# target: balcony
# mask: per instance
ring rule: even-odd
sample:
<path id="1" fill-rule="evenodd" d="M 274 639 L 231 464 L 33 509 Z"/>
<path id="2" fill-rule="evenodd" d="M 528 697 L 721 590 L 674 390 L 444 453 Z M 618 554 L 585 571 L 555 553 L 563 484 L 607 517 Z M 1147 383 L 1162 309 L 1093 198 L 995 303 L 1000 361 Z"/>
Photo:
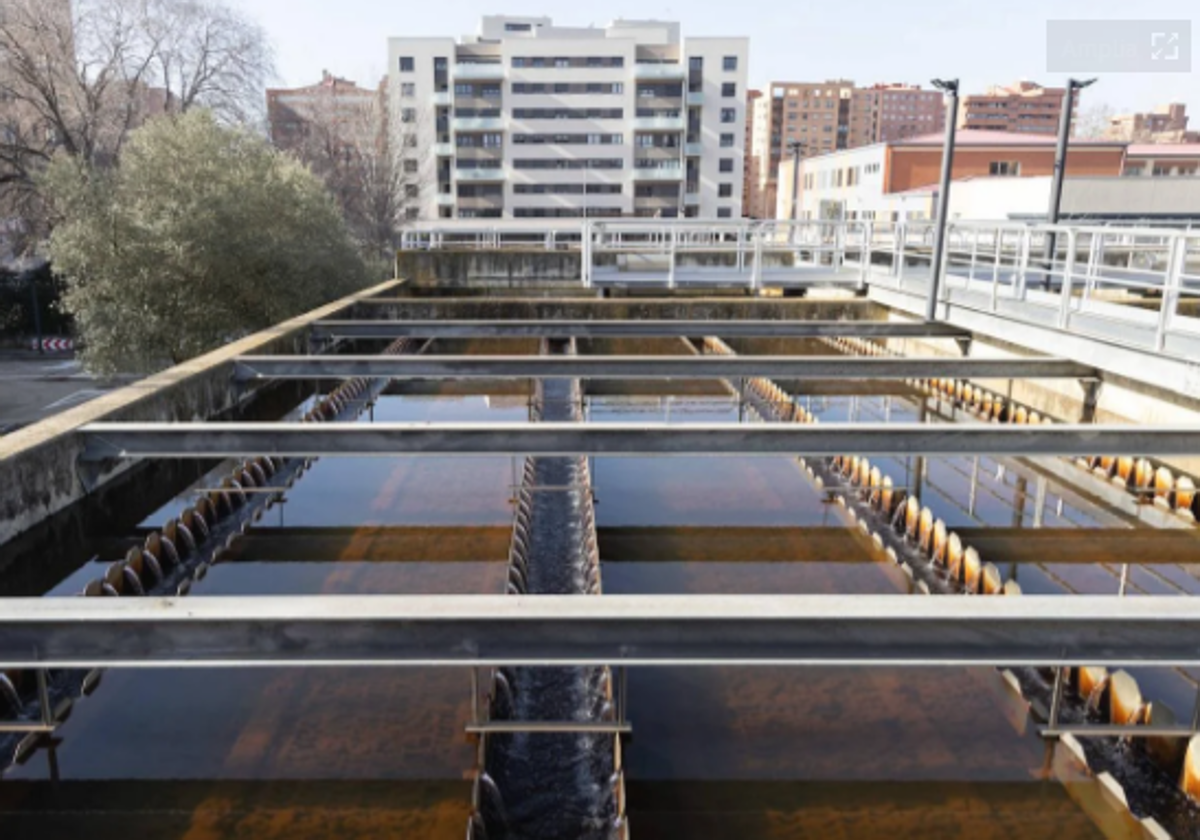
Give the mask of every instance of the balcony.
<path id="1" fill-rule="evenodd" d="M 504 80 L 505 70 L 503 64 L 497 63 L 492 64 L 474 63 L 460 63 L 453 66 L 453 77 L 457 80 L 469 80 L 492 81 Z"/>
<path id="2" fill-rule="evenodd" d="M 703 144 L 699 143 L 690 142 L 685 145 L 685 152 L 686 156 L 693 157 L 703 156 Z"/>
<path id="3" fill-rule="evenodd" d="M 705 94 L 702 92 L 687 92 L 687 104 L 690 106 L 702 106 L 705 101 Z"/>
<path id="4" fill-rule="evenodd" d="M 461 183 L 479 183 L 504 181 L 508 174 L 503 166 L 491 168 L 462 168 L 455 170 L 455 179 Z"/>
<path id="5" fill-rule="evenodd" d="M 439 207 L 453 207 L 456 203 L 456 196 L 452 193 L 437 193 L 437 203 Z"/>
<path id="6" fill-rule="evenodd" d="M 635 131 L 684 131 L 687 123 L 683 115 L 676 117 L 641 117 L 633 119 L 633 127 Z"/>
<path id="7" fill-rule="evenodd" d="M 434 92 L 431 97 L 432 103 L 435 107 L 449 107 L 453 105 L 454 97 L 452 92 L 448 91 Z"/>
<path id="8" fill-rule="evenodd" d="M 685 80 L 689 74 L 687 68 L 681 64 L 668 64 L 636 63 L 634 70 L 635 78 L 639 80 Z"/>
<path id="9" fill-rule="evenodd" d="M 699 192 L 689 191 L 685 193 L 684 199 L 685 205 L 699 205 L 701 201 L 701 197 Z"/>
<path id="10" fill-rule="evenodd" d="M 435 143 L 433 147 L 434 156 L 441 157 L 453 156 L 455 153 L 455 148 L 453 144 L 446 142 Z"/>
<path id="11" fill-rule="evenodd" d="M 453 121 L 453 127 L 456 132 L 501 131 L 505 130 L 505 120 L 501 117 L 477 117 L 463 118 L 455 117 Z"/>
<path id="12" fill-rule="evenodd" d="M 633 170 L 633 177 L 635 181 L 676 182 L 683 182 L 684 172 L 682 167 L 673 167 L 667 168 L 639 168 Z"/>

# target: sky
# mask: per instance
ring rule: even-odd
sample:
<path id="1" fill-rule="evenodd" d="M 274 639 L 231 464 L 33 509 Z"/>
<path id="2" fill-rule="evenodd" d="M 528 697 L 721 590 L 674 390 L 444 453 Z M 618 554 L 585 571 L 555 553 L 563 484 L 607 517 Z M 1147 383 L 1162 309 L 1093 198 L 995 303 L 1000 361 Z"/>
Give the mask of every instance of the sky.
<path id="1" fill-rule="evenodd" d="M 323 69 L 371 86 L 386 74 L 388 36 L 458 36 L 476 32 L 479 17 L 486 14 L 547 15 L 568 26 L 603 25 L 615 17 L 680 20 L 686 36 L 749 36 L 751 86 L 764 87 L 769 81 L 818 81 L 844 77 L 864 86 L 882 81 L 928 85 L 931 78 L 961 78 L 963 93 L 981 93 L 988 86 L 1027 79 L 1061 87 L 1066 75 L 1047 73 L 1046 20 L 1053 19 L 1121 20 L 1131 18 L 1191 21 L 1193 42 L 1200 42 L 1196 0 L 1150 0 L 1135 4 L 1125 0 L 850 0 L 802 3 L 785 0 L 621 0 L 588 4 L 541 0 L 227 0 L 264 26 L 276 51 L 279 86 L 301 86 L 318 80 Z M 1173 100 L 1188 103 L 1193 128 L 1200 127 L 1200 48 L 1193 48 L 1192 73 L 1097 74 L 1099 83 L 1084 93 L 1083 110 L 1102 103 L 1117 111 L 1144 110 Z"/>

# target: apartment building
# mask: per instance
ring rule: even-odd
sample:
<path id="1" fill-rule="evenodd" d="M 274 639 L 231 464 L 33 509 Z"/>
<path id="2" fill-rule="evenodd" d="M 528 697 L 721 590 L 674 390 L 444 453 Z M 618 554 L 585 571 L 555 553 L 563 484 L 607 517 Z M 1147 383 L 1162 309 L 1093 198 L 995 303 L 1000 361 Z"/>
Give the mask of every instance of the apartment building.
<path id="1" fill-rule="evenodd" d="M 751 168 L 757 176 L 749 191 L 747 215 L 762 218 L 773 218 L 780 188 L 790 190 L 790 181 L 779 178 L 780 164 L 792 158 L 790 147 L 793 142 L 801 143 L 800 157 L 805 158 L 880 142 L 898 140 L 944 130 L 945 118 L 942 93 L 910 85 L 891 83 L 859 88 L 851 81 L 842 79 L 818 83 L 773 82 L 768 94 L 756 101 L 752 115 Z"/>
<path id="2" fill-rule="evenodd" d="M 744 147 L 745 151 L 743 158 L 744 163 L 743 172 L 742 215 L 747 218 L 756 218 L 755 185 L 758 179 L 758 168 L 757 159 L 749 152 L 753 147 L 754 123 L 755 106 L 763 97 L 762 91 L 751 90 L 747 92 Z"/>
<path id="3" fill-rule="evenodd" d="M 389 41 L 389 85 L 393 132 L 406 131 L 421 152 L 418 218 L 739 217 L 743 198 L 748 52 L 748 38 L 683 38 L 676 22 L 618 20 L 602 28 L 557 27 L 549 17 L 484 16 L 477 34 L 460 38 L 394 38 Z"/>
<path id="4" fill-rule="evenodd" d="M 942 93 L 935 90 L 926 90 L 914 85 L 890 83 L 855 90 L 855 97 L 861 100 L 860 112 L 870 115 L 871 122 L 868 143 L 892 142 L 944 131 L 945 127 L 946 108 Z"/>
<path id="5" fill-rule="evenodd" d="M 1200 143 L 1200 131 L 1188 131 L 1189 118 L 1186 112 L 1186 105 L 1182 103 L 1170 103 L 1156 108 L 1152 111 L 1113 116 L 1105 134 L 1106 138 L 1142 144 L 1189 144 Z"/>
<path id="6" fill-rule="evenodd" d="M 313 143 L 324 143 L 327 137 L 335 137 L 341 143 L 359 148 L 372 146 L 381 139 L 386 113 L 383 89 L 360 88 L 355 82 L 337 77 L 325 71 L 320 82 L 313 85 L 290 89 L 268 89 L 266 93 L 269 138 L 276 147 L 303 155 Z"/>
<path id="7" fill-rule="evenodd" d="M 962 129 L 1034 134 L 1057 134 L 1066 92 L 1065 88 L 1047 88 L 1030 81 L 1018 81 L 1012 85 L 989 87 L 985 94 L 965 96 L 960 100 L 958 127 Z M 1079 91 L 1075 91 L 1074 113 L 1078 113 Z"/>

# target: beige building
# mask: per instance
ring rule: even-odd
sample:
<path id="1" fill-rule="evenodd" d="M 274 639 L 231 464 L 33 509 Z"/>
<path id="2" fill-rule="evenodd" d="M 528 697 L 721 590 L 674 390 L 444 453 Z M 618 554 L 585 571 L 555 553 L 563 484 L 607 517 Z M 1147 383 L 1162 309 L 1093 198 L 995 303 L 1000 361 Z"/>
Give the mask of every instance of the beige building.
<path id="1" fill-rule="evenodd" d="M 897 141 L 944 131 L 946 110 L 943 95 L 938 91 L 925 90 L 918 86 L 894 83 L 877 85 L 855 91 L 855 97 L 859 102 L 859 109 L 870 114 L 871 126 L 869 143 Z"/>
<path id="2" fill-rule="evenodd" d="M 1182 103 L 1173 103 L 1157 107 L 1153 111 L 1113 116 L 1105 134 L 1107 138 L 1142 144 L 1163 144 L 1200 143 L 1200 131 L 1187 131 L 1189 119 L 1186 113 L 1186 105 Z"/>
<path id="3" fill-rule="evenodd" d="M 965 96 L 960 101 L 958 127 L 962 129 L 1035 134 L 1057 134 L 1066 92 L 1064 88 L 1047 88 L 1030 81 L 1019 81 L 1010 86 L 991 86 L 985 94 Z M 1078 114 L 1079 93 L 1075 92 L 1075 109 Z"/>

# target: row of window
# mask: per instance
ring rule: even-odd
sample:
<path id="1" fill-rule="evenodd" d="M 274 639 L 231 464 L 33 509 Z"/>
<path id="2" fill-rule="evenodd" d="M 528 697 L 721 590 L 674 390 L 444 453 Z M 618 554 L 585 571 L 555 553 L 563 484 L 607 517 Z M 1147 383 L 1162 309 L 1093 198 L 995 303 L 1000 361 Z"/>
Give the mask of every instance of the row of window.
<path id="1" fill-rule="evenodd" d="M 617 170 L 623 168 L 625 162 L 620 158 L 570 159 L 536 159 L 514 159 L 512 164 L 514 169 L 525 169 L 529 170 L 538 169 L 561 170 L 590 169 Z"/>
<path id="2" fill-rule="evenodd" d="M 514 194 L 522 195 L 531 194 L 569 195 L 620 195 L 623 191 L 623 184 L 597 184 L 565 183 L 563 184 L 516 184 L 513 188 Z"/>
<path id="3" fill-rule="evenodd" d="M 541 144 L 564 145 L 622 145 L 624 141 L 624 134 L 514 134 L 511 141 L 515 144 L 524 144 L 537 145 Z"/>
<path id="4" fill-rule="evenodd" d="M 515 119 L 624 119 L 624 109 L 620 108 L 609 109 L 597 108 L 574 109 L 552 108 L 514 108 L 512 112 Z M 463 109 L 458 109 L 458 113 L 461 117 Z M 497 111 L 496 116 L 500 116 Z"/>
<path id="5" fill-rule="evenodd" d="M 619 68 L 624 67 L 624 60 L 623 56 L 599 57 L 594 56 L 584 57 L 522 57 L 516 56 L 511 59 L 512 68 L 531 68 L 535 69 L 548 68 L 566 69 L 573 68 Z"/>
<path id="6" fill-rule="evenodd" d="M 513 218 L 567 218 L 598 217 L 614 218 L 623 215 L 620 208 L 591 207 L 587 208 L 571 208 L 551 207 L 547 208 L 535 207 L 513 208 Z"/>
<path id="7" fill-rule="evenodd" d="M 514 95 L 529 94 L 551 94 L 564 95 L 587 94 L 624 94 L 624 83 L 620 82 L 592 83 L 522 83 L 518 82 L 512 84 L 512 91 Z"/>
<path id="8" fill-rule="evenodd" d="M 624 57 L 513 57 L 512 67 L 530 68 L 557 67 L 567 68 L 574 67 L 624 67 Z M 399 73 L 415 73 L 415 58 L 410 56 L 400 56 L 399 61 Z M 721 67 L 726 72 L 736 72 L 739 63 L 738 56 L 724 56 Z M 701 71 L 703 67 L 703 57 L 695 56 L 689 58 L 689 70 Z M 447 58 L 435 58 L 435 68 L 444 69 L 447 63 Z"/>

